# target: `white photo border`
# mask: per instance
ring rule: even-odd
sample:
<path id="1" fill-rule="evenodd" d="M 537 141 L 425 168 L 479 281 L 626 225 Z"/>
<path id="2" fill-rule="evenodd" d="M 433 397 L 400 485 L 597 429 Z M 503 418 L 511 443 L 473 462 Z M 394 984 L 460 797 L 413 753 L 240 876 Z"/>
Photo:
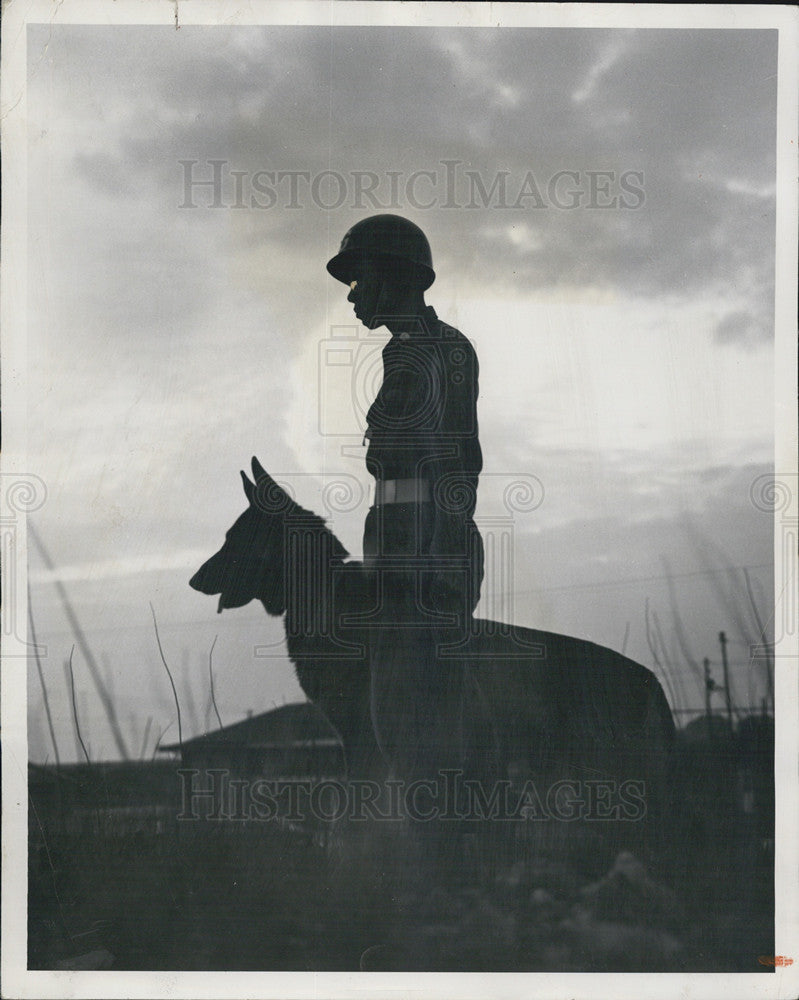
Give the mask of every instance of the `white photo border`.
<path id="1" fill-rule="evenodd" d="M 781 539 L 786 523 L 796 539 L 797 512 L 796 351 L 797 200 L 797 11 L 795 7 L 755 6 L 574 4 L 335 2 L 251 2 L 245 5 L 225 0 L 183 0 L 172 4 L 150 0 L 61 0 L 12 0 L 4 6 L 2 41 L 3 212 L 2 243 L 2 397 L 8 415 L 2 460 L 2 514 L 8 514 L 9 493 L 21 483 L 30 484 L 24 421 L 26 402 L 26 307 L 28 286 L 26 232 L 27 177 L 26 28 L 38 24 L 253 25 L 258 24 L 534 26 L 538 27 L 773 28 L 779 31 L 777 182 L 775 472 L 790 496 L 791 508 L 775 513 L 775 606 L 797 606 L 797 563 L 787 562 Z M 796 780 L 798 699 L 797 634 L 778 638 L 775 696 L 780 709 L 776 717 L 776 953 L 795 956 L 795 963 L 772 974 L 423 974 L 341 973 L 47 972 L 26 970 L 27 768 L 25 633 L 4 628 L 2 653 L 3 817 L 2 981 L 8 997 L 284 997 L 499 997 L 591 998 L 596 997 L 787 998 L 799 994 L 799 890 L 796 847 L 799 828 L 799 784 Z M 3 549 L 4 621 L 25 621 L 27 547 L 23 512 Z"/>

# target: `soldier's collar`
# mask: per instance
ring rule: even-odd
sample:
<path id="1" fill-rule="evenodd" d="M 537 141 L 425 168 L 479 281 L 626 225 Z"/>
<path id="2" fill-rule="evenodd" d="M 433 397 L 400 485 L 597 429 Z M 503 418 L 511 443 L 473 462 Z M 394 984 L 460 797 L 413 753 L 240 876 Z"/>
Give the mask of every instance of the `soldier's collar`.
<path id="1" fill-rule="evenodd" d="M 433 336 L 436 333 L 439 322 L 436 312 L 432 306 L 427 305 L 424 310 L 416 319 L 415 328 L 412 332 L 405 330 L 393 335 L 393 339 L 405 342 L 414 338 L 427 337 Z"/>

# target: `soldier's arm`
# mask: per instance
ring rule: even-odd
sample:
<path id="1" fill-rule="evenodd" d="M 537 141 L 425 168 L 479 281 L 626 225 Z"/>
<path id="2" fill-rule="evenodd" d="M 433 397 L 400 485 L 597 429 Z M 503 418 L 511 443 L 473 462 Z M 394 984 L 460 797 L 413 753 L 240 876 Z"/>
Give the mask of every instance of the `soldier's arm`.
<path id="1" fill-rule="evenodd" d="M 428 477 L 432 480 L 436 510 L 431 553 L 446 556 L 467 555 L 466 520 L 472 516 L 476 500 L 475 491 L 476 477 L 481 464 L 476 413 L 479 369 L 476 355 L 470 343 L 463 337 L 451 343 L 444 342 L 442 346 L 443 388 L 440 416 L 433 443 L 436 456 L 430 463 Z"/>

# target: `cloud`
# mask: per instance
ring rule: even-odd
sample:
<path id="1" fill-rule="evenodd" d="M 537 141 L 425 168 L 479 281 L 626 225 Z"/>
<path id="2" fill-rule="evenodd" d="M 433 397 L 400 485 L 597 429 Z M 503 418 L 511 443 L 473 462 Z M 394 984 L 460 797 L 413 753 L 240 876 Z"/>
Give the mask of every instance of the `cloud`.
<path id="1" fill-rule="evenodd" d="M 119 184 L 111 178 L 127 176 L 150 186 L 148 201 L 160 200 L 167 221 L 184 195 L 181 159 L 195 159 L 201 173 L 216 156 L 249 178 L 258 171 L 339 171 L 347 178 L 349 199 L 332 214 L 313 203 L 304 181 L 303 211 L 284 208 L 289 181 L 284 180 L 280 206 L 271 211 L 243 212 L 228 224 L 232 252 L 255 247 L 311 261 L 323 233 L 334 243 L 350 222 L 355 188 L 348 171 L 372 171 L 382 178 L 378 201 L 389 199 L 389 170 L 401 174 L 398 208 L 414 213 L 403 186 L 415 170 L 435 171 L 439 206 L 445 197 L 443 158 L 459 162 L 458 212 L 430 208 L 420 216 L 452 269 L 468 280 L 496 282 L 510 290 L 595 285 L 650 296 L 739 290 L 743 276 L 757 299 L 755 333 L 768 337 L 773 280 L 776 59 L 775 32 L 445 29 L 275 27 L 244 29 L 133 29 L 124 35 L 83 28 L 59 29 L 50 43 L 51 51 L 86 60 L 88 78 L 121 113 L 109 120 L 94 88 L 70 88 L 71 115 L 85 113 L 99 121 L 102 149 L 77 153 L 76 167 L 100 191 Z M 467 170 L 478 176 L 486 193 L 503 170 L 512 206 L 530 174 L 543 194 L 544 208 L 528 197 L 517 209 L 500 209 L 498 188 L 487 207 Z M 580 204 L 571 211 L 555 206 L 547 186 L 560 171 L 576 172 Z M 618 197 L 622 175 L 645 196 L 626 197 L 634 209 L 601 211 L 592 183 Z M 219 229 L 205 209 L 193 221 L 198 232 Z M 590 172 L 612 174 L 611 181 L 591 180 Z M 429 190 L 423 177 L 417 187 L 421 200 Z"/>
<path id="2" fill-rule="evenodd" d="M 629 33 L 620 32 L 611 39 L 607 41 L 601 50 L 596 62 L 592 64 L 586 77 L 572 94 L 571 98 L 574 103 L 581 104 L 591 98 L 602 79 L 620 59 L 626 51 Z"/>
<path id="3" fill-rule="evenodd" d="M 94 190 L 108 194 L 118 199 L 129 198 L 135 194 L 136 190 L 129 173 L 125 170 L 122 160 L 104 151 L 98 151 L 91 153 L 79 153 L 75 155 L 74 165 L 76 170 Z"/>
<path id="4" fill-rule="evenodd" d="M 738 310 L 727 315 L 718 323 L 715 333 L 716 340 L 720 343 L 725 345 L 736 344 L 746 347 L 751 347 L 761 342 L 765 337 L 770 335 L 771 330 L 770 326 L 764 323 L 762 317 L 745 310 Z"/>

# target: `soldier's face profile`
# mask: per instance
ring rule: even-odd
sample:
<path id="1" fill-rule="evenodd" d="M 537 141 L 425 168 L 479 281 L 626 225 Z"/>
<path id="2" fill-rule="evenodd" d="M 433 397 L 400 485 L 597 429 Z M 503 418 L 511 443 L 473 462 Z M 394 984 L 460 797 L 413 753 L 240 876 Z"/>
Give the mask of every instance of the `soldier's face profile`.
<path id="1" fill-rule="evenodd" d="M 370 330 L 383 325 L 384 318 L 395 313 L 392 306 L 394 285 L 383 269 L 367 265 L 360 270 L 358 277 L 350 281 L 350 291 L 347 298 L 353 305 L 356 317 Z"/>

